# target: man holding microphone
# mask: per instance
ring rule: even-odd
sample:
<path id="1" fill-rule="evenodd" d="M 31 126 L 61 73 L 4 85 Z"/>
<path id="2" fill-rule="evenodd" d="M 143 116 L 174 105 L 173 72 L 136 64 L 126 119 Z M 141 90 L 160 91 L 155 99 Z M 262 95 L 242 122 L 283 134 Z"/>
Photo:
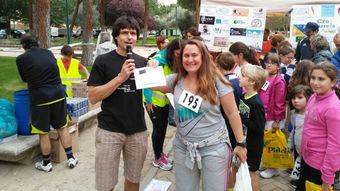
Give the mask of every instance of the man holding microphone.
<path id="1" fill-rule="evenodd" d="M 141 172 L 146 155 L 147 149 L 147 135 L 142 96 L 142 90 L 136 90 L 133 72 L 135 68 L 145 67 L 148 64 L 146 59 L 132 52 L 131 49 L 135 46 L 140 30 L 138 23 L 133 17 L 123 16 L 116 20 L 113 26 L 113 30 L 112 35 L 117 46 L 117 49 L 97 57 L 94 63 L 88 82 L 89 89 L 88 94 L 90 101 L 93 104 L 102 101 L 101 106 L 102 110 L 98 115 L 98 128 L 96 131 L 96 155 L 95 159 L 96 185 L 96 190 L 113 190 L 118 181 L 118 175 L 119 163 L 121 151 L 123 151 L 124 165 L 124 173 L 125 177 L 124 190 L 135 191 L 139 191 L 139 184 L 141 176 Z"/>

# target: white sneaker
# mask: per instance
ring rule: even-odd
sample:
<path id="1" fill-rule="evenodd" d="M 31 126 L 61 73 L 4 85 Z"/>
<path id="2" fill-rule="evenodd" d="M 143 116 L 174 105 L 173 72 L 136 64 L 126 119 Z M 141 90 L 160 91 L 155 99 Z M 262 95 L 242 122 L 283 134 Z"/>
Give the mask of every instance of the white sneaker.
<path id="1" fill-rule="evenodd" d="M 78 161 L 78 159 L 76 158 L 70 158 L 69 160 L 68 158 L 67 164 L 69 168 L 73 168 L 77 165 Z"/>
<path id="2" fill-rule="evenodd" d="M 269 168 L 265 170 L 261 172 L 260 171 L 260 176 L 263 178 L 267 179 L 271 178 L 275 176 L 279 176 L 279 171 L 276 169 L 271 169 Z"/>
<path id="3" fill-rule="evenodd" d="M 52 170 L 52 164 L 51 162 L 49 163 L 45 166 L 43 165 L 43 161 L 40 161 L 35 163 L 35 168 L 42 171 L 47 172 L 53 171 Z"/>

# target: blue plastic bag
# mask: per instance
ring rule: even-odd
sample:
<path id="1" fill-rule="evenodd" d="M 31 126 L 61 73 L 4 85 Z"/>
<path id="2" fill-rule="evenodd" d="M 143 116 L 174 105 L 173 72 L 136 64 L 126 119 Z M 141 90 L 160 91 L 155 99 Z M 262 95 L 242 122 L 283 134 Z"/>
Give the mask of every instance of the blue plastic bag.
<path id="1" fill-rule="evenodd" d="M 4 99 L 0 99 L 0 140 L 7 137 L 17 134 L 17 122 L 14 114 L 14 110 L 13 106 L 8 100 Z"/>

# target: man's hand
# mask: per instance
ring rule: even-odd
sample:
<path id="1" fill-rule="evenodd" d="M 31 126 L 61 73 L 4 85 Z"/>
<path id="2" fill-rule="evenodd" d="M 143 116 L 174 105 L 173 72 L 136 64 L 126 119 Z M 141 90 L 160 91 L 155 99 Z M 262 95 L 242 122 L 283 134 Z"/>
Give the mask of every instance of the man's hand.
<path id="1" fill-rule="evenodd" d="M 118 76 L 121 80 L 120 79 L 121 83 L 126 81 L 130 76 L 133 72 L 135 68 L 134 60 L 132 59 L 127 59 L 124 63 L 122 67 L 121 71 Z"/>

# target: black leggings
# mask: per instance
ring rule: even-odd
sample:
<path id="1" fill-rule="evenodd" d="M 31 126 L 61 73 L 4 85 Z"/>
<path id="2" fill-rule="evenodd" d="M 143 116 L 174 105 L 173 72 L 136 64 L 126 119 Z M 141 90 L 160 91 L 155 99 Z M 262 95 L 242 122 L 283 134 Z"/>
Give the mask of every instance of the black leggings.
<path id="1" fill-rule="evenodd" d="M 153 125 L 152 139 L 152 143 L 154 151 L 155 158 L 156 160 L 160 158 L 163 151 L 163 146 L 167 128 L 168 123 L 169 105 L 164 106 L 166 107 L 159 107 L 157 106 L 153 107 L 153 112 L 148 113 Z"/>
<path id="2" fill-rule="evenodd" d="M 306 180 L 307 180 L 313 183 L 320 185 L 322 185 L 321 172 L 320 170 L 314 168 L 309 166 L 303 159 L 302 157 L 301 160 L 301 170 L 300 177 L 298 181 L 298 184 L 296 188 L 296 191 L 304 191 L 306 190 L 305 185 Z"/>

